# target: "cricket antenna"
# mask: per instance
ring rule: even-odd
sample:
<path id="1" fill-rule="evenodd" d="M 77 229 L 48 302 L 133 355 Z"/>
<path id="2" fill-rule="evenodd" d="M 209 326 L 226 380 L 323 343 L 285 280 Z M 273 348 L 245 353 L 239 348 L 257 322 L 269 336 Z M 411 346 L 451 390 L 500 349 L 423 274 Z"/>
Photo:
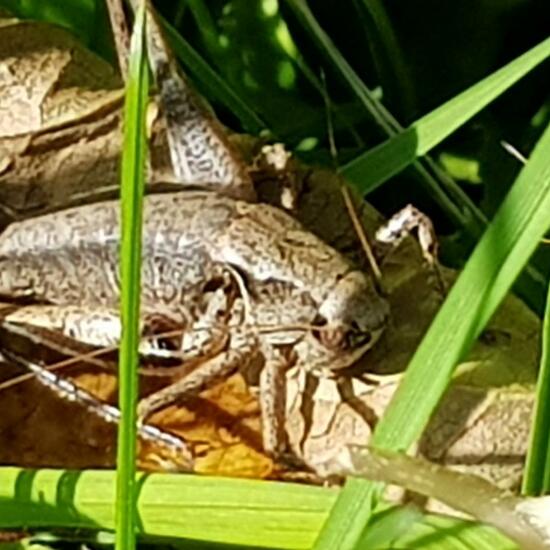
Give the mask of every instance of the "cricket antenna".
<path id="1" fill-rule="evenodd" d="M 382 275 L 373 251 L 363 226 L 357 215 L 354 203 L 348 188 L 341 180 L 340 190 L 343 196 L 344 202 L 356 234 L 360 242 L 367 259 L 376 284 L 380 289 L 382 286 Z M 322 92 L 324 101 L 327 124 L 327 131 L 329 142 L 329 148 L 334 169 L 337 173 L 339 168 L 338 156 L 335 139 L 332 112 L 332 106 L 328 92 L 325 72 L 321 68 Z"/>

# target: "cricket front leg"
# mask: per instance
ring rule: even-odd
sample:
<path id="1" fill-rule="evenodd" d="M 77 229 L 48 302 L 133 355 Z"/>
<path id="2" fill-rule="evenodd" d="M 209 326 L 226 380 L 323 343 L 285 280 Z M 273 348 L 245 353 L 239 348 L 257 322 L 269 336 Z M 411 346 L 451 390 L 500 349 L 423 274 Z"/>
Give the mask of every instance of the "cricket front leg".
<path id="1" fill-rule="evenodd" d="M 378 229 L 375 235 L 376 245 L 376 252 L 379 259 L 383 259 L 389 252 L 397 247 L 403 240 L 407 236 L 416 233 L 417 239 L 421 249 L 424 259 L 434 274 L 438 288 L 442 295 L 446 295 L 446 288 L 439 267 L 437 258 L 438 250 L 438 243 L 433 224 L 429 217 L 412 205 L 408 205 L 395 214 L 385 223 Z"/>
<path id="2" fill-rule="evenodd" d="M 226 350 L 198 365 L 195 369 L 188 373 L 171 385 L 156 392 L 141 400 L 138 405 L 138 416 L 142 421 L 156 411 L 182 399 L 194 396 L 206 389 L 222 381 L 239 370 L 246 367 L 259 351 L 255 336 L 239 331 L 231 336 Z"/>
<path id="3" fill-rule="evenodd" d="M 275 457 L 279 457 L 284 454 L 288 447 L 287 442 L 285 423 L 286 419 L 286 379 L 287 363 L 282 357 L 275 355 L 267 359 L 260 375 L 259 397 L 262 417 L 262 435 L 264 451 Z"/>

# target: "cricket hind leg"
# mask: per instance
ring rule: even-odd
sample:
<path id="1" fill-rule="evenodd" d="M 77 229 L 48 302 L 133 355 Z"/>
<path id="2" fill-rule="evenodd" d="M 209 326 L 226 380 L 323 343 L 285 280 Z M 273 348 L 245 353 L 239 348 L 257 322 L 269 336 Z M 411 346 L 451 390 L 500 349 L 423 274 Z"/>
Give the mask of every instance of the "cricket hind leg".
<path id="1" fill-rule="evenodd" d="M 87 391 L 70 381 L 51 371 L 40 363 L 26 359 L 16 353 L 3 349 L 0 355 L 11 363 L 25 368 L 44 386 L 63 399 L 81 405 L 88 412 L 109 423 L 119 424 L 122 414 L 118 408 L 103 402 Z M 146 424 L 138 426 L 137 435 L 144 440 L 157 444 L 166 451 L 156 456 L 159 464 L 165 468 L 188 471 L 193 471 L 193 454 L 191 449 L 185 441 L 176 435 L 155 426 Z"/>
<path id="2" fill-rule="evenodd" d="M 244 161 L 239 153 L 229 140 L 223 128 L 203 99 L 199 97 L 188 80 L 181 71 L 173 54 L 164 38 L 160 22 L 151 5 L 147 4 L 147 47 L 149 60 L 159 93 L 164 117 L 166 122 L 166 130 L 170 156 L 175 178 L 180 185 L 205 187 L 229 196 L 255 202 L 256 196 L 253 184 Z"/>
<path id="3" fill-rule="evenodd" d="M 0 322 L 5 329 L 19 332 L 27 328 L 33 340 L 37 339 L 37 331 L 43 332 L 45 346 L 72 356 L 78 355 L 83 346 L 92 349 L 116 351 L 120 342 L 121 325 L 118 311 L 105 307 L 93 307 L 46 305 L 31 305 L 12 310 L 3 315 Z M 223 326 L 214 326 L 200 329 L 186 328 L 176 319 L 161 314 L 144 312 L 140 320 L 140 357 L 147 366 L 140 367 L 140 373 L 149 376 L 175 376 L 193 367 L 194 363 L 208 358 L 216 354 L 224 347 L 227 340 L 227 332 Z"/>
<path id="4" fill-rule="evenodd" d="M 69 305 L 28 305 L 10 311 L 1 317 L 3 324 L 25 326 L 51 331 L 55 331 L 64 336 L 94 347 L 115 347 L 120 343 L 121 325 L 119 313 L 115 309 L 99 306 L 92 307 Z M 173 331 L 176 325 L 174 321 L 165 316 L 158 315 L 144 314 L 140 320 L 140 331 L 142 338 L 141 350 L 143 354 L 153 353 L 157 350 L 168 350 L 175 349 L 177 345 L 173 338 L 155 338 L 155 334 L 169 326 Z"/>
<path id="5" fill-rule="evenodd" d="M 191 370 L 187 368 L 187 372 L 172 384 L 155 392 L 141 400 L 138 405 L 138 415 L 142 421 L 158 410 L 181 400 L 195 396 L 204 390 L 221 382 L 236 372 L 247 367 L 257 354 L 258 348 L 256 337 L 245 332 L 236 330 L 228 340 L 226 349 L 214 356 L 199 362 L 197 366 Z"/>

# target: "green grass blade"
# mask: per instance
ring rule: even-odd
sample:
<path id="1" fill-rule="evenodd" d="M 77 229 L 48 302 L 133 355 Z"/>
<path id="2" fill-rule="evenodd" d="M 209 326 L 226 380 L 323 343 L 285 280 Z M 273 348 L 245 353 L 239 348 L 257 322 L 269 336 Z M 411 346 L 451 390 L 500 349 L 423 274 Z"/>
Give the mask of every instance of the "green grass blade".
<path id="1" fill-rule="evenodd" d="M 137 477 L 140 533 L 160 537 L 171 537 L 249 546 L 255 548 L 309 549 L 337 495 L 335 490 L 297 484 L 178 474 L 147 474 L 139 473 Z M 114 529 L 115 474 L 111 471 L 24 470 L 16 468 L 0 468 L 0 527 L 47 527 L 51 529 L 58 527 L 110 530 Z"/>
<path id="2" fill-rule="evenodd" d="M 122 413 L 118 432 L 117 455 L 116 550 L 132 550 L 135 546 L 136 510 L 135 506 L 136 430 L 136 408 L 138 392 L 137 369 L 138 362 L 141 250 L 142 208 L 147 148 L 146 137 L 146 112 L 148 97 L 148 72 L 145 48 L 145 9 L 143 1 L 136 15 L 132 37 L 124 116 L 124 137 L 122 157 L 121 200 L 121 243 L 120 260 L 121 282 L 121 310 L 122 332 L 119 361 L 119 403 Z"/>
<path id="3" fill-rule="evenodd" d="M 138 474 L 138 504 L 140 533 L 156 537 L 179 538 L 186 548 L 204 548 L 195 541 L 241 545 L 251 548 L 269 548 L 309 550 L 338 495 L 337 489 L 287 483 L 175 474 Z M 112 530 L 114 525 L 115 474 L 111 471 L 22 470 L 18 468 L 0 467 L 0 528 L 60 528 Z M 469 522 L 428 516 L 412 526 L 396 542 L 395 547 L 439 550 L 445 542 L 447 548 L 479 550 L 484 547 L 496 550 L 513 548 L 494 529 Z M 491 541 L 492 547 L 481 544 L 482 540 Z"/>
<path id="4" fill-rule="evenodd" d="M 390 548 L 401 547 L 397 539 L 406 535 L 415 525 L 422 520 L 422 514 L 419 509 L 413 506 L 406 505 L 404 506 L 395 506 L 376 515 L 373 519 L 373 525 L 361 535 L 360 548 Z"/>
<path id="5" fill-rule="evenodd" d="M 441 550 L 520 550 L 516 544 L 505 537 L 496 529 L 471 523 L 467 524 L 463 523 L 459 524 L 453 518 L 442 516 L 430 516 L 423 523 L 410 530 L 406 535 L 398 538 L 390 548 L 396 549 Z M 358 546 L 358 550 L 365 550 L 370 547 Z M 383 550 L 389 550 L 387 546 Z"/>
<path id="6" fill-rule="evenodd" d="M 310 10 L 305 0 L 288 0 L 286 2 L 302 25 L 309 33 L 321 51 L 326 55 L 333 65 L 341 74 L 375 121 L 388 136 L 395 135 L 401 128 L 399 124 L 395 119 L 375 97 L 372 91 L 368 89 L 336 47 L 330 38 L 320 26 Z"/>
<path id="7" fill-rule="evenodd" d="M 362 190 L 371 189 L 369 182 L 382 178 L 387 179 L 386 174 L 396 173 L 394 166 L 403 164 L 403 159 L 411 162 L 421 182 L 427 189 L 432 199 L 436 201 L 454 223 L 465 230 L 472 238 L 478 238 L 486 224 L 486 217 L 456 183 L 428 156 L 418 159 L 416 152 L 417 138 L 409 128 L 402 138 L 403 128 L 393 116 L 366 86 L 335 46 L 330 38 L 319 25 L 305 0 L 287 0 L 287 3 L 300 23 L 309 34 L 319 49 L 361 101 L 374 120 L 391 139 L 387 143 L 397 142 L 391 152 L 384 150 L 379 152 L 375 163 L 366 165 L 358 159 L 343 167 L 342 172 L 345 177 L 356 184 Z M 544 291 L 541 274 L 535 269 L 531 267 L 526 270 L 526 277 L 522 277 L 521 285 L 523 293 L 528 296 L 533 306 L 533 295 Z M 506 75 L 504 84 L 509 86 L 529 70 L 528 63 L 537 64 L 547 55 L 548 45 L 543 42 L 533 54 L 533 58 L 540 55 L 540 59 L 528 59 L 523 74 L 510 78 Z M 427 128 L 420 131 L 426 144 L 434 137 Z M 498 88 L 503 86 L 502 82 L 492 83 Z M 477 98 L 473 97 L 470 101 L 475 104 Z M 378 147 L 371 151 L 379 151 Z"/>
<path id="8" fill-rule="evenodd" d="M 454 285 L 414 356 L 399 387 L 375 430 L 371 445 L 392 450 L 407 450 L 421 434 L 450 381 L 454 368 L 461 357 L 466 353 L 487 323 L 525 265 L 550 225 L 548 214 L 550 208 L 550 125 L 539 141 L 529 161 L 522 170 L 512 188 L 467 263 L 464 270 Z M 338 501 L 333 514 L 324 528 L 324 533 L 338 528 L 340 519 L 336 514 L 339 507 Z M 379 494 L 380 485 L 366 483 L 361 490 L 365 499 L 373 498 L 371 493 Z M 347 532 L 356 532 L 360 529 L 349 518 L 346 527 Z M 348 489 L 341 490 L 338 500 L 348 499 Z M 326 548 L 323 538 L 314 549 Z M 358 516 L 357 521 L 365 526 L 364 518 Z M 334 550 L 352 546 L 332 546 Z"/>
<path id="9" fill-rule="evenodd" d="M 550 287 L 549 287 L 542 333 L 542 352 L 537 390 L 535 410 L 531 431 L 531 435 L 523 481 L 522 492 L 527 495 L 540 495 L 550 493 Z"/>
<path id="10" fill-rule="evenodd" d="M 314 550 L 353 550 L 357 542 L 362 536 L 365 526 L 372 515 L 375 503 L 375 496 L 370 489 L 370 483 L 360 478 L 348 478 L 346 483 L 331 511 L 330 518 L 323 526 L 315 543 Z"/>
<path id="11" fill-rule="evenodd" d="M 414 95 L 414 88 L 402 50 L 396 33 L 395 33 L 383 2 L 379 0 L 353 0 L 365 30 L 366 37 L 368 41 L 385 96 L 391 93 L 392 97 L 399 101 L 401 112 L 408 114 L 412 112 L 415 104 Z"/>
<path id="12" fill-rule="evenodd" d="M 370 192 L 421 156 L 427 153 L 452 133 L 534 68 L 550 56 L 550 40 L 549 38 L 505 66 L 417 121 L 401 133 L 365 153 L 343 167 L 342 174 L 351 181 L 364 193 Z"/>
<path id="13" fill-rule="evenodd" d="M 202 41 L 211 56 L 216 56 L 223 55 L 223 49 L 220 45 L 218 28 L 216 27 L 214 14 L 212 12 L 212 8 L 207 6 L 203 0 L 188 0 L 187 4 L 195 22 L 198 30 L 202 38 Z"/>

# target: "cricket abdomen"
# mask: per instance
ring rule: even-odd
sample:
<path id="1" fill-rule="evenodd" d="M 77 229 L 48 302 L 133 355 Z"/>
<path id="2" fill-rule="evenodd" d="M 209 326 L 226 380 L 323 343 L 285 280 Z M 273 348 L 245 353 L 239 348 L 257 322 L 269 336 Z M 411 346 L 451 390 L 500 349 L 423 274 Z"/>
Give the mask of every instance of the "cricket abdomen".
<path id="1" fill-rule="evenodd" d="M 114 307 L 118 305 L 120 289 L 119 262 L 120 229 L 119 222 L 119 202 L 109 201 L 59 212 L 12 224 L 0 237 L 0 294 L 5 297 L 31 296 L 36 299 L 56 304 L 100 305 Z M 144 213 L 142 288 L 142 296 L 145 303 L 177 304 L 185 293 L 219 272 L 219 266 L 212 262 L 205 244 L 216 228 L 227 224 L 226 217 L 232 213 L 225 200 L 217 200 L 213 194 L 195 193 L 180 193 L 172 195 L 154 195 L 146 197 Z"/>

